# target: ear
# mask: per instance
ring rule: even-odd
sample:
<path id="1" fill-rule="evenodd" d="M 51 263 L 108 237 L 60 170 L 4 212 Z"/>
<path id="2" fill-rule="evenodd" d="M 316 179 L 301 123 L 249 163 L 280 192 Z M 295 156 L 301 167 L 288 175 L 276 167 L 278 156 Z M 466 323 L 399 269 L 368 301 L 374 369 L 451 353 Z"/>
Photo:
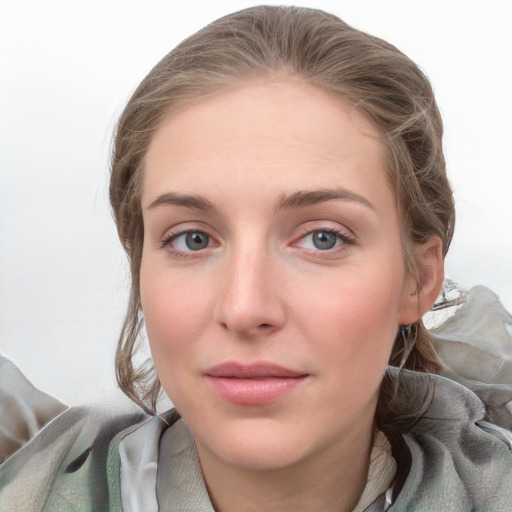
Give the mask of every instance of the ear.
<path id="1" fill-rule="evenodd" d="M 421 244 L 416 244 L 415 249 L 418 260 L 418 275 L 409 277 L 406 284 L 404 301 L 399 320 L 400 325 L 409 325 L 420 319 L 430 308 L 434 303 L 438 296 L 442 288 L 444 280 L 444 264 L 442 248 L 442 241 L 438 236 L 432 235 L 427 241 Z"/>

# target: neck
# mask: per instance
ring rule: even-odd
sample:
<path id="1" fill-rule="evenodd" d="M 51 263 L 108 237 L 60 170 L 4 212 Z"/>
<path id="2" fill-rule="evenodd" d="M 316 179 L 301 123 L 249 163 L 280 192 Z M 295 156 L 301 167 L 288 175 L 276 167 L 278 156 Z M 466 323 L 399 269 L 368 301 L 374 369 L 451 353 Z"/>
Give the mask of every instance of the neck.
<path id="1" fill-rule="evenodd" d="M 373 421 L 352 435 L 347 435 L 334 445 L 327 446 L 321 451 L 305 459 L 283 468 L 267 470 L 258 470 L 242 469 L 223 462 L 197 444 L 203 473 L 210 497 L 217 512 L 252 512 L 264 510 L 269 512 L 294 511 L 349 512 L 354 509 L 366 485 L 372 441 Z"/>

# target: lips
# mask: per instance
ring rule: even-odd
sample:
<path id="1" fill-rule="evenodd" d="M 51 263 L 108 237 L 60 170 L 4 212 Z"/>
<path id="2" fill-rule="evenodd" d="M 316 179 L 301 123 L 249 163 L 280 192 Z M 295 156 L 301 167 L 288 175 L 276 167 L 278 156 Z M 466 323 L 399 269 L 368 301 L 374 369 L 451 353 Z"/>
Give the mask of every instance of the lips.
<path id="1" fill-rule="evenodd" d="M 205 376 L 214 393 L 223 399 L 238 405 L 253 405 L 251 406 L 270 404 L 289 395 L 307 379 L 309 375 L 278 365 L 270 363 L 257 363 L 248 365 L 231 362 L 212 367 L 205 372 Z"/>

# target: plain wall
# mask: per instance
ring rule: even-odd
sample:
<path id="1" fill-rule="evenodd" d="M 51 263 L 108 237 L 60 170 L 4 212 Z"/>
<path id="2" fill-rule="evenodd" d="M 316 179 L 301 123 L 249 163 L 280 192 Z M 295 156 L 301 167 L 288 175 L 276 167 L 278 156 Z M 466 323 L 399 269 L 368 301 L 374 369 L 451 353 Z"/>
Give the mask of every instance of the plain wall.
<path id="1" fill-rule="evenodd" d="M 36 385 L 70 405 L 118 394 L 114 380 L 113 355 L 127 297 L 129 275 L 110 214 L 107 195 L 108 156 L 113 126 L 131 92 L 156 62 L 182 39 L 219 16 L 255 4 L 243 1 L 76 0 L 72 1 L 6 0 L 0 1 L 0 350 L 16 362 Z M 466 287 L 484 283 L 496 292 L 510 311 L 512 305 L 512 2 L 508 0 L 477 1 L 459 0 L 350 0 L 301 2 L 302 4 L 331 11 L 353 25 L 390 41 L 417 62 L 432 80 L 446 126 L 446 156 L 457 203 L 456 235 L 446 263 L 447 276 Z M 282 0 L 271 4 L 294 3 Z"/>

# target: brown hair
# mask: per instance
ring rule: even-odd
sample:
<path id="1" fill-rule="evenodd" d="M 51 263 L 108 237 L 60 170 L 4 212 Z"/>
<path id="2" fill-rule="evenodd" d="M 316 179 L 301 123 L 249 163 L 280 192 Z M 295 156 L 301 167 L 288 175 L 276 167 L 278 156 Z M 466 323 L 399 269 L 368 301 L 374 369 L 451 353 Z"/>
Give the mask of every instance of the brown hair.
<path id="1" fill-rule="evenodd" d="M 318 10 L 304 8 L 260 6 L 244 10 L 219 19 L 185 40 L 159 62 L 136 89 L 119 120 L 115 137 L 111 165 L 110 198 L 120 239 L 130 261 L 132 282 L 128 308 L 119 340 L 116 358 L 117 379 L 121 388 L 129 397 L 148 411 L 154 411 L 160 390 L 160 383 L 150 362 L 136 366 L 133 357 L 139 345 L 143 320 L 141 310 L 139 282 L 143 240 L 144 236 L 140 198 L 144 156 L 153 135 L 163 118 L 178 108 L 233 85 L 259 79 L 292 77 L 342 95 L 352 101 L 358 110 L 365 113 L 381 131 L 387 151 L 389 176 L 395 189 L 402 226 L 404 255 L 408 271 L 420 276 L 413 244 L 426 241 L 431 234 L 441 237 L 445 255 L 452 237 L 454 222 L 453 196 L 446 175 L 442 144 L 442 122 L 429 81 L 412 61 L 388 43 L 351 27 L 335 16 Z M 420 320 L 410 327 L 401 329 L 397 336 L 390 360 L 391 365 L 422 371 L 438 371 L 438 365 L 430 336 Z M 389 408 L 389 398 L 397 395 L 384 380 L 378 414 L 384 419 Z"/>

